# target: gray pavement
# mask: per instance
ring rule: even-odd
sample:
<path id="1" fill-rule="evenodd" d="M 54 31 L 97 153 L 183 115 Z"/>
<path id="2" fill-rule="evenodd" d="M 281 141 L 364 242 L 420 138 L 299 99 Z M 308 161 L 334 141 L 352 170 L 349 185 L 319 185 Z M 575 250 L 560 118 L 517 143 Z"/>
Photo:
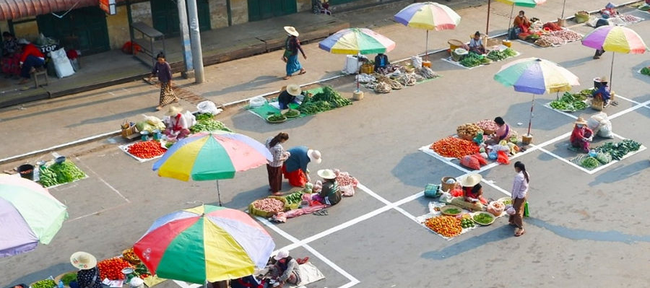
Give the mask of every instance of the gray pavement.
<path id="1" fill-rule="evenodd" d="M 650 278 L 646 273 L 650 223 L 645 216 L 643 196 L 637 192 L 648 186 L 648 151 L 643 151 L 591 175 L 563 161 L 573 156 L 565 145 L 575 116 L 564 115 L 542 106 L 556 96 L 548 94 L 538 98 L 533 125 L 534 147 L 516 159 L 526 163 L 532 176 L 530 195 L 532 218 L 526 219 L 527 234 L 520 238 L 512 237 L 512 230 L 504 219 L 447 241 L 427 231 L 412 219 L 427 212 L 427 201 L 419 194 L 426 183 L 437 183 L 443 176 L 460 176 L 465 172 L 416 149 L 454 133 L 458 125 L 501 115 L 522 134 L 527 121 L 531 96 L 514 92 L 491 79 L 502 63 L 468 70 L 443 62 L 438 55 L 432 56 L 434 68 L 444 77 L 385 95 L 369 94 L 354 105 L 276 125 L 269 125 L 239 106 L 227 110 L 219 117 L 230 128 L 259 140 L 284 130 L 292 136 L 286 146 L 307 145 L 323 151 L 324 163 L 310 169 L 339 168 L 354 175 L 368 189 L 359 189 L 356 195 L 329 209 L 329 217 L 306 215 L 283 224 L 267 226 L 278 247 L 289 246 L 295 256 L 308 256 L 327 278 L 307 287 L 421 287 L 442 286 L 469 287 L 598 287 L 609 286 L 646 287 Z M 91 177 L 50 191 L 69 206 L 70 218 L 50 245 L 41 245 L 33 252 L 0 260 L 0 286 L 33 281 L 68 271 L 67 257 L 77 249 L 92 252 L 100 259 L 111 257 L 133 244 L 157 217 L 190 205 L 190 200 L 213 204 L 217 201 L 214 182 L 183 182 L 157 177 L 151 170 L 151 162 L 139 164 L 119 150 L 111 138 L 59 151 L 62 155 L 79 155 L 72 159 Z M 1 112 L 3 137 L 15 140 L 0 151 L 6 157 L 116 129 L 122 120 L 151 112 L 158 93 L 155 87 L 134 83 L 102 90 Z M 616 134 L 649 145 L 650 136 L 638 132 L 649 124 L 648 78 L 635 72 L 650 64 L 645 55 L 616 55 L 613 85 L 619 95 L 618 106 L 608 108 Z M 204 85 L 182 87 L 208 99 L 224 99 L 207 93 L 213 83 L 232 83 L 248 89 L 246 94 L 237 89 L 223 95 L 253 96 L 276 88 L 283 81 L 247 86 L 238 83 L 253 76 L 281 74 L 281 66 L 273 66 L 279 56 L 272 53 L 211 67 L 214 78 Z M 591 86 L 591 79 L 608 73 L 611 53 L 598 60 L 591 60 L 592 51 L 574 42 L 558 48 L 539 48 L 514 42 L 514 48 L 525 57 L 541 57 L 562 64 L 581 78 L 581 89 Z M 263 167 L 238 174 L 235 179 L 220 182 L 224 206 L 242 210 L 252 201 L 266 195 L 266 176 Z M 399 44 L 390 57 L 395 59 L 418 53 L 422 38 L 394 24 L 376 28 Z M 486 197 L 504 198 L 514 175 L 511 166 L 497 166 L 483 172 Z M 309 44 L 307 65 L 324 64 L 295 80 L 302 84 L 317 79 L 318 70 L 340 70 L 343 62 L 317 50 Z M 480 24 L 484 7 L 460 11 L 464 22 Z M 347 94 L 354 89 L 349 77 L 330 83 Z M 630 26 L 648 40 L 650 24 L 646 21 Z M 440 38 L 435 47 L 444 47 L 449 36 L 470 34 L 475 28 Z M 169 281 L 159 286 L 163 288 L 187 285 Z M 558 11 L 535 9 L 547 13 L 546 20 Z M 579 115 L 588 116 L 596 112 L 587 109 Z M 598 1 L 581 1 L 584 8 Z M 583 34 L 591 28 L 573 27 Z M 4 170 L 16 163 L 5 163 L 0 168 Z"/>

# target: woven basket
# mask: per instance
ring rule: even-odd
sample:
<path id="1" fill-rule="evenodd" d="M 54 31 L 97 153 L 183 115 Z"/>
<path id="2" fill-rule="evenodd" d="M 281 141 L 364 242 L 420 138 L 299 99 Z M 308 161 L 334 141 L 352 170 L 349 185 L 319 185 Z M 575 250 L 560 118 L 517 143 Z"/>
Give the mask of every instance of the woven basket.
<path id="1" fill-rule="evenodd" d="M 253 204 L 255 201 L 249 205 L 249 214 L 259 216 L 266 218 L 272 217 L 275 213 L 261 210 L 255 208 Z M 275 196 L 271 196 L 267 198 L 271 198 L 279 200 L 283 202 L 284 204 L 285 210 L 287 210 L 288 206 L 287 201 L 283 197 Z M 258 201 L 260 200 L 255 200 Z"/>
<path id="2" fill-rule="evenodd" d="M 588 12 L 586 11 L 579 11 L 574 15 L 575 17 L 574 21 L 577 23 L 582 23 L 587 22 L 590 18 L 590 16 Z"/>
<path id="3" fill-rule="evenodd" d="M 440 190 L 444 192 L 449 192 L 455 188 L 458 184 L 458 182 L 456 178 L 447 176 L 448 177 L 443 177 L 441 180 L 441 185 Z M 447 184 L 446 181 L 450 179 L 454 179 L 455 180 L 453 184 Z"/>

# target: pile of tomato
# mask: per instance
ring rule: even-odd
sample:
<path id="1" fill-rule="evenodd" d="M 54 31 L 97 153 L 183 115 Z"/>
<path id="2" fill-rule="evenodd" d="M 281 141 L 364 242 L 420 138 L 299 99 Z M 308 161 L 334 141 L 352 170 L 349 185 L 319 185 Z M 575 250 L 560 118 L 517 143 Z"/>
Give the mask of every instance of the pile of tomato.
<path id="1" fill-rule="evenodd" d="M 150 159 L 162 155 L 167 151 L 161 146 L 160 142 L 153 140 L 145 141 L 135 143 L 128 147 L 128 153 L 136 157 L 143 159 Z"/>
<path id="2" fill-rule="evenodd" d="M 430 148 L 438 154 L 444 157 L 453 158 L 460 158 L 464 156 L 471 155 L 479 153 L 479 146 L 471 141 L 453 137 L 449 137 L 440 140 L 432 144 Z"/>
<path id="3" fill-rule="evenodd" d="M 97 266 L 99 270 L 100 274 L 100 279 L 119 280 L 124 280 L 124 274 L 122 273 L 122 269 L 127 268 L 134 268 L 129 262 L 119 257 L 115 257 L 98 262 Z"/>
<path id="4" fill-rule="evenodd" d="M 455 217 L 449 216 L 438 216 L 431 218 L 427 219 L 424 223 L 426 227 L 443 236 L 448 237 L 454 237 L 460 235 L 463 229 L 461 224 L 461 220 Z"/>

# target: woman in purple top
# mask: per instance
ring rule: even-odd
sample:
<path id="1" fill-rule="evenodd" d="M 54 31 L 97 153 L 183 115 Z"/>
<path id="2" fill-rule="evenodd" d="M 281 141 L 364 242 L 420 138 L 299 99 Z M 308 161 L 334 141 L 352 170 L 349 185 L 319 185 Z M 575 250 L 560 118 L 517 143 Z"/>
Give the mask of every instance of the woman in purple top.
<path id="1" fill-rule="evenodd" d="M 157 56 L 157 61 L 153 68 L 152 73 L 149 78 L 149 82 L 153 76 L 157 76 L 159 81 L 161 85 L 161 89 L 160 93 L 159 104 L 156 108 L 156 110 L 161 110 L 163 106 L 173 103 L 178 102 L 179 98 L 175 96 L 175 94 L 172 88 L 172 74 L 170 65 L 166 61 L 164 53 L 160 52 Z"/>

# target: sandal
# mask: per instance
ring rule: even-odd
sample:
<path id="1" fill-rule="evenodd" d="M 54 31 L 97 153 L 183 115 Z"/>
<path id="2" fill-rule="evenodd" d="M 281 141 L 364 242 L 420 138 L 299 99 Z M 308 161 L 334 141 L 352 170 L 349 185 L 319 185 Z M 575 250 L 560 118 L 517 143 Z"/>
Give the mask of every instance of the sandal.
<path id="1" fill-rule="evenodd" d="M 285 76 L 284 75 L 283 80 L 289 80 L 291 76 Z"/>
<path id="2" fill-rule="evenodd" d="M 519 237 L 525 234 L 525 229 L 521 229 L 517 231 L 514 235 L 515 237 Z"/>
<path id="3" fill-rule="evenodd" d="M 302 75 L 306 73 L 307 71 L 304 69 L 302 69 L 299 73 L 298 75 Z"/>
<path id="4" fill-rule="evenodd" d="M 155 109 L 158 111 L 160 111 L 162 108 L 162 106 L 157 106 Z"/>
<path id="5" fill-rule="evenodd" d="M 274 196 L 283 196 L 283 193 L 281 192 L 275 192 L 271 194 Z"/>

